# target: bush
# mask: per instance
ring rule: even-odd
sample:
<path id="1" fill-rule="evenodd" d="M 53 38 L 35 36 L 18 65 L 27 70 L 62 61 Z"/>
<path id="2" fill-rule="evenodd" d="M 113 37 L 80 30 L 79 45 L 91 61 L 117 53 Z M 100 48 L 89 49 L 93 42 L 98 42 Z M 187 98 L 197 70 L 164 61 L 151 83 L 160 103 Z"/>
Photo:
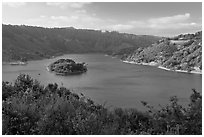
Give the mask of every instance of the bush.
<path id="1" fill-rule="evenodd" d="M 190 103 L 186 109 L 182 106 L 178 104 L 178 98 L 175 96 L 170 98 L 170 104 L 165 107 L 161 108 L 160 110 L 156 110 L 152 107 L 150 105 L 146 104 L 144 105 L 150 110 L 148 111 L 152 114 L 152 118 L 153 126 L 151 135 L 152 134 L 184 134 L 188 135 L 193 134 L 202 134 L 202 98 L 199 92 L 198 92 L 194 89 L 192 89 L 193 93 L 190 97 Z"/>
<path id="2" fill-rule="evenodd" d="M 96 134 L 94 135 L 105 134 L 123 134 L 121 135 L 130 134 L 202 134 L 202 96 L 193 88 L 193 93 L 190 98 L 190 105 L 186 108 L 178 104 L 177 96 L 170 99 L 170 104 L 163 108 L 156 110 L 145 102 L 141 102 L 149 109 L 148 112 L 139 112 L 135 109 L 126 109 L 116 108 L 113 110 L 109 110 L 103 106 L 96 104 L 90 99 L 88 99 L 82 95 L 80 96 L 74 93 L 72 93 L 67 89 L 63 87 L 60 87 L 56 84 L 50 84 L 45 87 L 40 85 L 37 81 L 32 79 L 30 76 L 22 74 L 17 79 L 13 85 L 7 82 L 2 83 L 3 102 L 2 103 L 2 133 L 5 135 L 66 135 L 70 134 L 74 135 L 76 134 L 89 135 Z"/>

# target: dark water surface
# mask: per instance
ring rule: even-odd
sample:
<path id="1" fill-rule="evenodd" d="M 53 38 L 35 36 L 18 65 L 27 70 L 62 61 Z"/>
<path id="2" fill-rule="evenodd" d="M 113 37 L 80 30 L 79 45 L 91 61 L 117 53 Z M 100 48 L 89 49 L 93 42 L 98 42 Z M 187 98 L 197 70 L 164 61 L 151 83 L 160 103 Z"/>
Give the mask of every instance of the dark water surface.
<path id="1" fill-rule="evenodd" d="M 34 78 L 38 80 L 43 84 L 53 83 L 57 83 L 73 90 L 73 92 L 79 93 L 83 93 L 85 96 L 89 97 L 98 103 L 106 103 L 106 107 L 120 107 L 129 108 L 133 107 L 143 111 L 144 107 L 141 105 L 140 101 L 146 101 L 155 106 L 161 105 L 163 106 L 168 103 L 169 97 L 176 95 L 180 100 L 180 104 L 187 104 L 189 101 L 189 97 L 192 92 L 191 88 L 194 88 L 201 92 L 202 90 L 202 75 L 196 74 L 191 74 L 171 72 L 155 68 L 156 67 L 137 65 L 127 64 L 122 62 L 115 58 L 109 56 L 105 56 L 101 54 L 70 54 L 62 56 L 52 59 L 46 59 L 38 61 L 29 61 L 27 66 L 20 66 L 2 65 L 2 79 L 5 81 L 15 82 L 14 81 L 20 73 L 28 74 Z M 55 74 L 51 73 L 46 70 L 46 66 L 52 62 L 53 62 L 60 58 L 70 58 L 78 62 L 84 62 L 88 63 L 88 70 L 85 74 L 72 76 L 56 76 Z"/>

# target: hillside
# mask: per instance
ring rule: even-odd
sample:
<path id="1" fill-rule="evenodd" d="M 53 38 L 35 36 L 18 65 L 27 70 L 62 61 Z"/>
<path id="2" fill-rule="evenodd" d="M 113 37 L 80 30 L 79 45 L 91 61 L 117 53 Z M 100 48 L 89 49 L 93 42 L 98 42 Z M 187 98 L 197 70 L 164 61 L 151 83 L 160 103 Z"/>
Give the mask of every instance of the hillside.
<path id="1" fill-rule="evenodd" d="M 25 58 L 28 60 L 32 60 L 46 58 L 50 58 L 50 57 L 68 53 L 104 53 L 113 55 L 122 54 L 129 54 L 133 51 L 139 47 L 146 47 L 157 41 L 162 38 L 158 37 L 145 35 L 136 35 L 123 33 L 113 32 L 108 31 L 104 32 L 98 30 L 76 29 L 72 27 L 62 28 L 46 28 L 30 26 L 20 25 L 22 26 L 12 25 L 2 25 L 2 50 L 3 61 L 22 60 L 20 59 Z"/>
<path id="2" fill-rule="evenodd" d="M 200 31 L 194 34 L 182 34 L 175 37 L 162 39 L 155 43 L 151 46 L 144 48 L 139 48 L 136 50 L 131 54 L 124 59 L 124 60 L 128 61 L 132 61 L 136 63 L 142 64 L 143 63 L 152 63 L 158 66 L 159 66 L 172 70 L 189 71 L 187 72 L 194 71 L 201 71 L 202 69 L 202 32 Z"/>

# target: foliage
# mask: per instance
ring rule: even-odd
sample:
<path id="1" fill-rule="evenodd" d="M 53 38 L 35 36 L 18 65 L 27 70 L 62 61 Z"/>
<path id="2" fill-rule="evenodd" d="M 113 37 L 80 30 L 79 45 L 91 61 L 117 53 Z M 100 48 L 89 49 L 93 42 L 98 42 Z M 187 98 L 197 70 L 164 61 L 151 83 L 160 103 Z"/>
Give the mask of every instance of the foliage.
<path id="1" fill-rule="evenodd" d="M 41 85 L 37 81 L 32 79 L 30 76 L 24 74 L 20 74 L 13 85 L 7 82 L 2 82 L 2 91 L 3 95 L 2 106 L 2 128 L 3 134 L 10 135 L 18 134 L 19 135 L 52 135 L 81 134 L 85 135 L 100 134 L 174 134 L 202 134 L 202 98 L 200 93 L 193 89 L 193 93 L 190 98 L 190 102 L 189 107 L 185 108 L 178 104 L 177 96 L 170 99 L 170 104 L 163 108 L 156 110 L 147 103 L 143 101 L 142 103 L 148 108 L 148 112 L 140 112 L 135 109 L 126 109 L 116 108 L 113 110 L 109 110 L 103 106 L 95 103 L 90 99 L 86 98 L 82 93 L 80 96 L 75 93 L 70 92 L 69 90 L 63 87 L 60 87 L 56 84 L 49 84 L 45 87 Z"/>
<path id="2" fill-rule="evenodd" d="M 163 39 L 157 42 L 151 46 L 145 48 L 141 50 L 140 48 L 136 50 L 134 50 L 136 51 L 125 58 L 123 60 L 134 61 L 138 63 L 144 63 L 142 62 L 148 63 L 153 62 L 151 61 L 158 63 L 158 65 L 174 70 L 185 70 L 190 71 L 195 70 L 197 71 L 202 69 L 202 36 L 202 32 L 198 32 L 194 34 L 190 34 L 180 35 L 176 37 Z"/>
<path id="3" fill-rule="evenodd" d="M 148 36 L 128 34 L 125 33 L 111 32 L 108 31 L 104 32 L 97 30 L 78 29 L 72 28 L 46 28 L 30 26 L 20 25 L 22 26 L 12 25 L 2 25 L 2 39 L 3 61 L 19 60 L 24 57 L 29 60 L 38 59 L 48 58 L 54 56 L 70 53 L 103 53 L 110 54 L 118 52 L 118 53 L 122 52 L 129 53 L 130 51 L 125 49 L 131 48 L 136 49 L 139 47 L 145 47 L 150 45 L 160 39 L 160 37 L 152 36 Z"/>
<path id="4" fill-rule="evenodd" d="M 198 92 L 194 89 L 193 88 L 193 93 L 190 98 L 190 103 L 188 107 L 189 108 L 184 108 L 184 107 L 178 104 L 178 98 L 175 96 L 170 98 L 170 104 L 163 108 L 159 110 L 154 110 L 150 105 L 146 104 L 145 105 L 149 110 L 150 113 L 152 113 L 153 119 L 153 123 L 154 127 L 152 131 L 157 134 L 187 134 L 185 135 L 194 134 L 202 134 L 202 97 L 199 92 Z"/>
<path id="5" fill-rule="evenodd" d="M 86 67 L 85 63 L 75 63 L 73 60 L 69 59 L 60 59 L 52 63 L 48 66 L 50 71 L 60 74 L 65 74 L 63 75 L 69 74 L 73 74 L 86 72 L 87 71 L 87 67 Z"/>

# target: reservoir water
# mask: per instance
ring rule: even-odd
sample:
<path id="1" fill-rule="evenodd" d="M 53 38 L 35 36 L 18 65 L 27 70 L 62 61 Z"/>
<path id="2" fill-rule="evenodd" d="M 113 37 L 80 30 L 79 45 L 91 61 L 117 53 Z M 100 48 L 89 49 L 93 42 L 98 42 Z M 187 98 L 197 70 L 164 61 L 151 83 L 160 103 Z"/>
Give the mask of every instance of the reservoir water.
<path id="1" fill-rule="evenodd" d="M 139 110 L 144 110 L 144 108 L 140 102 L 141 101 L 146 101 L 157 108 L 159 105 L 164 106 L 168 103 L 171 96 L 176 96 L 180 99 L 179 103 L 185 105 L 189 102 L 189 98 L 192 92 L 191 88 L 194 88 L 201 93 L 202 89 L 202 75 L 196 74 L 191 74 L 172 72 L 167 71 L 156 68 L 157 67 L 128 64 L 121 62 L 119 59 L 110 57 L 111 56 L 105 56 L 101 54 L 68 54 L 51 59 L 47 59 L 35 61 L 29 61 L 27 66 L 2 65 L 2 80 L 12 82 L 12 84 L 20 73 L 27 74 L 36 79 L 40 81 L 43 85 L 50 83 L 56 83 L 60 86 L 66 87 L 72 90 L 72 92 L 81 93 L 95 101 L 96 103 L 105 104 L 105 106 L 112 108 L 116 107 L 131 108 L 136 108 Z M 62 76 L 58 76 L 54 74 L 47 71 L 46 66 L 60 58 L 70 58 L 77 62 L 84 62 L 88 63 L 88 71 L 82 75 Z"/>

